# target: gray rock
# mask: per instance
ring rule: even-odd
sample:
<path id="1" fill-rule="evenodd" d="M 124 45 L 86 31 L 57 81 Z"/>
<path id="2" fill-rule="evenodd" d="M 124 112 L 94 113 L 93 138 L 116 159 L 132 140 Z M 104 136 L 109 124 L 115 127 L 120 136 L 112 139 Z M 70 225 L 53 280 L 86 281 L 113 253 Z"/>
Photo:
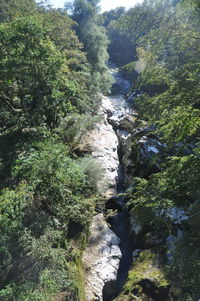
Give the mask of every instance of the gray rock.
<path id="1" fill-rule="evenodd" d="M 115 282 L 117 278 L 117 272 L 119 267 L 120 261 L 122 255 L 119 246 L 120 240 L 108 226 L 104 219 L 103 214 L 97 214 L 93 219 L 90 229 L 91 234 L 89 240 L 90 242 L 86 248 L 83 254 L 83 263 L 85 271 L 85 276 L 86 280 L 85 291 L 87 292 L 86 297 L 86 301 L 97 300 L 103 301 L 102 291 L 105 285 L 111 282 Z"/>
<path id="2" fill-rule="evenodd" d="M 167 209 L 166 212 L 167 216 L 172 220 L 174 224 L 180 224 L 184 221 L 188 219 L 188 217 L 183 209 L 176 207 L 172 207 L 174 208 Z"/>
<path id="3" fill-rule="evenodd" d="M 119 142 L 122 147 L 123 147 L 124 157 L 126 156 L 127 160 L 127 164 L 131 164 L 131 160 L 128 160 L 131 150 L 131 135 L 128 131 L 122 130 L 122 128 L 132 129 L 134 120 L 134 117 L 129 117 L 127 114 L 128 109 L 124 99 L 124 97 L 116 96 L 118 97 L 102 97 L 102 105 L 98 114 L 102 116 L 102 119 L 91 132 L 87 133 L 80 143 L 89 145 L 93 157 L 99 162 L 100 162 L 104 170 L 104 177 L 100 179 L 98 185 L 105 188 L 101 193 L 104 198 L 111 199 L 117 195 L 116 182 L 118 175 L 119 160 L 117 151 Z M 119 246 L 120 240 L 108 226 L 104 219 L 103 214 L 99 214 L 93 218 L 90 228 L 90 234 L 88 244 L 83 254 L 83 261 L 86 283 L 85 282 L 86 299 L 87 301 L 96 300 L 103 301 L 103 290 L 107 290 L 107 295 L 112 295 L 117 279 L 117 273 L 119 268 L 120 260 L 122 256 Z M 114 129 L 121 127 L 116 136 Z"/>
<path id="4" fill-rule="evenodd" d="M 188 216 L 187 216 L 185 211 L 181 208 L 176 207 L 172 207 L 172 208 L 165 209 L 161 209 L 161 210 L 155 212 L 157 216 L 162 216 L 166 218 L 169 218 L 173 224 L 180 224 L 184 221 L 188 219 Z"/>
<path id="5" fill-rule="evenodd" d="M 109 111 L 113 112 L 114 108 L 111 100 L 107 97 L 103 97 L 102 102 L 102 106 L 98 114 L 102 116 L 102 121 L 98 123 L 94 129 L 85 135 L 82 139 L 81 144 L 84 145 L 84 144 L 89 145 L 91 152 L 92 156 L 99 162 L 100 162 L 102 167 L 104 171 L 104 177 L 101 179 L 99 179 L 98 188 L 104 198 L 109 198 L 117 194 L 116 187 L 116 182 L 118 174 L 118 168 L 119 162 L 117 150 L 118 146 L 118 139 L 111 125 L 107 121 L 107 116 L 105 112 Z"/>

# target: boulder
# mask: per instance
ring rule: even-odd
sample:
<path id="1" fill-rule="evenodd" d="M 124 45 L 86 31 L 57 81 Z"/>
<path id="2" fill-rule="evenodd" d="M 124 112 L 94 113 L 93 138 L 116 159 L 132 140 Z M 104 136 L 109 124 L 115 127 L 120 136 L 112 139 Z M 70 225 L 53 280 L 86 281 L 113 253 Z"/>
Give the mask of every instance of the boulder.
<path id="1" fill-rule="evenodd" d="M 130 115 L 126 115 L 122 117 L 119 121 L 119 128 L 127 131 L 132 132 L 139 124 L 139 123 L 138 119 Z"/>
<path id="2" fill-rule="evenodd" d="M 131 150 L 131 135 L 128 131 L 122 130 L 117 130 L 117 136 L 119 140 L 120 146 L 120 151 L 121 151 L 123 155 L 128 152 L 129 154 Z"/>
<path id="3" fill-rule="evenodd" d="M 133 262 L 136 260 L 140 253 L 141 252 L 143 251 L 140 249 L 135 249 L 132 253 L 133 258 Z"/>
<path id="4" fill-rule="evenodd" d="M 109 227 L 105 221 L 103 214 L 97 214 L 93 219 L 90 229 L 91 234 L 89 238 L 88 244 L 83 254 L 83 266 L 84 266 L 86 282 L 85 287 L 85 291 L 87 292 L 86 299 L 88 301 L 92 301 L 96 300 L 101 301 L 103 300 L 103 291 L 107 290 L 112 288 L 112 293 L 115 294 L 115 285 L 117 278 L 117 273 L 122 255 L 119 246 L 120 240 L 115 234 Z"/>
<path id="5" fill-rule="evenodd" d="M 141 250 L 137 250 L 137 257 L 133 263 L 133 267 L 130 271 L 127 283 L 124 287 L 124 290 L 119 298 L 115 299 L 121 301 L 127 299 L 124 297 L 129 296 L 128 300 L 153 301 L 153 300 L 166 301 L 170 299 L 168 299 L 169 287 L 169 283 L 164 272 L 162 267 L 155 255 L 150 251 L 146 250 L 141 252 Z M 140 254 L 138 258 L 138 253 Z"/>
<path id="6" fill-rule="evenodd" d="M 141 125 L 141 121 L 139 120 L 137 115 L 135 111 L 130 112 L 129 110 L 124 109 L 124 111 L 115 111 L 115 113 L 111 115 L 108 115 L 108 122 L 113 126 L 115 130 L 119 129 L 120 130 L 124 130 L 130 132 L 136 131 L 135 130 L 136 128 Z"/>

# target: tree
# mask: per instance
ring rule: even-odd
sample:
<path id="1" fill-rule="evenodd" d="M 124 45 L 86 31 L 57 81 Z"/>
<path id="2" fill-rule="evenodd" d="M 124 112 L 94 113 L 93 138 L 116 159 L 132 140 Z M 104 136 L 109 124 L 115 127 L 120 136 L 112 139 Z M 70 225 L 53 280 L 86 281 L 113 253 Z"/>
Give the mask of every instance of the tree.
<path id="1" fill-rule="evenodd" d="M 77 32 L 80 40 L 84 46 L 84 51 L 86 52 L 88 61 L 92 67 L 92 84 L 94 91 L 98 91 L 108 92 L 110 88 L 111 84 L 111 77 L 108 72 L 108 67 L 107 69 L 106 63 L 108 59 L 107 46 L 108 48 L 108 40 L 105 33 L 105 29 L 99 25 L 98 20 L 98 16 L 97 14 L 99 10 L 98 3 L 100 2 L 97 0 L 75 0 L 73 4 L 72 15 L 74 20 L 78 23 Z"/>
<path id="2" fill-rule="evenodd" d="M 49 127 L 53 128 L 58 125 L 59 119 L 73 110 L 80 109 L 82 101 L 78 102 L 79 88 L 76 80 L 70 79 L 70 71 L 68 67 L 64 56 L 49 38 L 48 33 L 48 28 L 44 28 L 42 22 L 35 17 L 22 18 L 9 24 L 1 25 L 0 29 L 1 33 L 0 43 L 1 47 L 0 51 L 1 65 L 0 85 L 1 103 L 1 126 L 6 128 L 14 125 L 23 126 L 32 126 L 45 122 Z"/>
<path id="3" fill-rule="evenodd" d="M 106 28 L 108 26 L 111 21 L 118 20 L 120 17 L 124 15 L 126 11 L 125 8 L 126 7 L 118 7 L 109 11 L 104 12 L 103 15 L 103 24 Z"/>
<path id="4" fill-rule="evenodd" d="M 0 0 L 0 23 L 3 22 L 9 22 L 16 18 L 29 15 L 30 16 L 35 13 L 36 13 L 36 4 L 35 0 Z"/>

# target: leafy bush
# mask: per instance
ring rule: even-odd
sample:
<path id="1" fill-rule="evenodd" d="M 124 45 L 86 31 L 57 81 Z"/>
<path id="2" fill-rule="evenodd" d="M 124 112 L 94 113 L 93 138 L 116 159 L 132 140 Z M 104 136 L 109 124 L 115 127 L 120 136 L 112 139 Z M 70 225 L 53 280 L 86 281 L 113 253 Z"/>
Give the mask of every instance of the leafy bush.
<path id="1" fill-rule="evenodd" d="M 6 301 L 13 297 L 17 300 L 39 300 L 46 301 L 61 291 L 66 291 L 66 298 L 71 298 L 75 300 L 79 290 L 76 281 L 72 281 L 72 271 L 68 264 L 71 260 L 76 264 L 76 256 L 70 243 L 71 238 L 85 241 L 95 202 L 95 195 L 97 191 L 96 181 L 98 177 L 95 170 L 97 165 L 92 158 L 75 159 L 71 157 L 67 146 L 60 142 L 54 137 L 50 140 L 47 134 L 48 139 L 42 142 L 32 142 L 32 147 L 25 149 L 18 156 L 12 175 L 18 184 L 12 189 L 4 189 L 0 196 L 0 211 L 1 231 L 2 235 L 0 239 L 1 277 L 1 287 L 0 296 Z M 80 245 L 80 249 L 84 246 Z"/>
<path id="2" fill-rule="evenodd" d="M 68 149 L 65 145 L 56 141 L 53 142 L 49 141 L 36 144 L 34 148 L 30 150 L 26 153 L 21 155 L 17 161 L 14 174 L 18 181 L 25 179 L 30 186 L 32 187 L 34 195 L 35 203 L 46 212 L 56 216 L 61 221 L 66 223 L 73 219 L 84 225 L 87 220 L 84 215 L 91 208 L 92 204 L 89 200 L 85 200 L 90 197 L 91 186 L 89 181 L 90 179 L 86 180 L 86 176 L 78 161 L 70 158 Z"/>
<path id="3" fill-rule="evenodd" d="M 104 187 L 102 187 L 102 179 L 104 179 L 103 170 L 101 164 L 91 157 L 89 156 L 85 157 L 80 160 L 80 165 L 86 177 L 86 181 L 90 187 L 91 193 L 100 193 Z"/>
<path id="4" fill-rule="evenodd" d="M 62 136 L 61 137 L 64 143 L 68 143 L 66 144 L 69 145 L 70 149 L 73 150 L 78 146 L 81 140 L 81 139 L 85 133 L 93 128 L 97 121 L 98 121 L 99 117 L 90 115 L 91 114 L 70 114 L 69 116 L 63 119 L 61 123 L 59 128 L 57 129 L 57 133 Z"/>

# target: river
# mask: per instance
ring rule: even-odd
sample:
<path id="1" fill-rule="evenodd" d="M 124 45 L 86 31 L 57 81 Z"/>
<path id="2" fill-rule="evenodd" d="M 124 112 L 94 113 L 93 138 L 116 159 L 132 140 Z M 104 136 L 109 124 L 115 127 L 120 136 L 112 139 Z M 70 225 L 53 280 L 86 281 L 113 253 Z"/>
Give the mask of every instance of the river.
<path id="1" fill-rule="evenodd" d="M 118 138 L 118 150 L 119 164 L 118 168 L 117 189 L 117 197 L 116 201 L 121 209 L 110 221 L 112 229 L 117 236 L 120 240 L 120 245 L 119 245 L 122 255 L 119 268 L 117 277 L 117 281 L 116 294 L 113 296 L 107 296 L 105 292 L 103 300 L 106 301 L 110 301 L 120 293 L 127 279 L 128 273 L 132 263 L 132 253 L 130 244 L 129 227 L 129 218 L 128 213 L 125 206 L 125 200 L 123 196 L 124 190 L 124 168 L 122 160 L 123 152 L 121 148 L 119 136 L 119 130 L 114 125 L 114 130 Z M 115 110 L 113 115 L 116 125 L 119 120 L 125 116 L 129 115 L 130 108 L 126 98 L 125 97 L 129 91 L 130 87 L 130 83 L 124 79 L 117 68 L 112 68 L 111 72 L 115 79 L 115 83 L 112 89 L 112 94 L 109 98 L 113 105 Z M 128 135 L 128 132 L 123 131 L 123 135 Z"/>
<path id="2" fill-rule="evenodd" d="M 122 195 L 124 192 L 124 173 L 123 158 L 126 147 L 126 139 L 130 134 L 120 123 L 127 119 L 131 113 L 131 109 L 126 99 L 126 95 L 130 88 L 130 83 L 124 79 L 117 68 L 110 67 L 111 72 L 115 78 L 115 82 L 113 86 L 111 95 L 102 97 L 102 103 L 99 114 L 102 120 L 96 126 L 94 130 L 89 133 L 87 137 L 84 137 L 84 141 L 90 144 L 91 153 L 94 159 L 101 163 L 104 173 L 104 179 L 98 183 L 104 187 L 103 199 L 107 200 L 107 209 L 118 209 L 114 217 L 109 219 L 110 227 L 105 221 L 104 215 L 101 213 L 96 215 L 93 219 L 90 229 L 90 235 L 88 245 L 83 255 L 83 263 L 85 271 L 86 284 L 85 288 L 87 301 L 96 300 L 111 301 L 120 293 L 127 278 L 132 261 L 132 255 L 129 236 L 129 220 L 128 213 L 125 206 L 125 201 Z"/>

